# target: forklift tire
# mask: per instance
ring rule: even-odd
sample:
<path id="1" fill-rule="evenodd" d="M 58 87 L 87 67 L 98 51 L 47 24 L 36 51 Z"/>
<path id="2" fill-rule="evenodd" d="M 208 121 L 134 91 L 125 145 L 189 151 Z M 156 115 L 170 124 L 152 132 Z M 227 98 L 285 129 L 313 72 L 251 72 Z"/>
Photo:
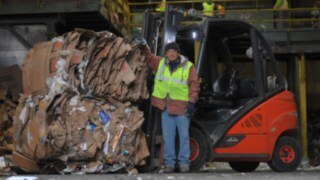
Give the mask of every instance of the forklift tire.
<path id="1" fill-rule="evenodd" d="M 253 171 L 259 166 L 260 162 L 229 162 L 230 167 L 234 170 L 238 172 L 251 172 Z"/>
<path id="2" fill-rule="evenodd" d="M 190 171 L 192 172 L 196 172 L 200 170 L 201 168 L 205 163 L 207 159 L 208 153 L 208 145 L 206 141 L 205 135 L 198 130 L 198 129 L 192 127 L 191 126 L 189 130 L 190 140 L 189 138 L 190 144 Z"/>
<path id="3" fill-rule="evenodd" d="M 268 163 L 269 167 L 273 170 L 277 172 L 289 172 L 293 171 L 297 169 L 301 162 L 302 156 L 302 150 L 301 146 L 295 138 L 287 136 L 282 136 L 284 137 L 280 137 L 275 147 L 272 159 Z"/>

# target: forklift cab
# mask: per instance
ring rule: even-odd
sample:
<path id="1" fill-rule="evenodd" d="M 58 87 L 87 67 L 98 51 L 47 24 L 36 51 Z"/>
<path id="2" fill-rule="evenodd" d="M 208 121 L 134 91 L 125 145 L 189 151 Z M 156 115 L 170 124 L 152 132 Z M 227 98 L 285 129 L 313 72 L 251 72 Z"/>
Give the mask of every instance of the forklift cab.
<path id="1" fill-rule="evenodd" d="M 204 21 L 203 38 L 199 41 L 202 45 L 199 50 L 198 60 L 195 60 L 197 66 L 201 88 L 197 105 L 198 110 L 195 116 L 198 118 L 207 117 L 206 112 L 215 110 L 219 112 L 229 110 L 239 110 L 247 104 L 255 100 L 263 97 L 267 94 L 276 91 L 281 91 L 286 89 L 285 79 L 280 75 L 280 71 L 277 63 L 269 46 L 261 34 L 252 26 L 244 22 L 221 19 L 208 19 Z"/>
<path id="2" fill-rule="evenodd" d="M 280 75 L 280 70 L 272 51 L 261 33 L 254 27 L 245 22 L 218 18 L 203 18 L 199 23 L 187 25 L 191 17 L 186 17 L 185 14 L 171 6 L 167 6 L 167 10 L 164 17 L 156 17 L 146 13 L 144 28 L 143 26 L 144 35 L 154 53 L 160 55 L 164 55 L 164 47 L 167 43 L 175 41 L 179 44 L 183 55 L 187 56 L 197 67 L 200 84 L 199 100 L 196 104 L 196 111 L 191 119 L 190 130 L 190 143 L 191 151 L 190 158 L 192 171 L 198 171 L 207 161 L 227 161 L 235 171 L 248 172 L 255 170 L 261 162 L 267 162 L 274 171 L 293 171 L 298 167 L 301 161 L 301 146 L 298 140 L 298 120 L 294 95 L 286 89 L 286 80 Z M 149 147 L 151 151 L 150 163 L 155 166 L 162 162 L 161 150 L 156 150 L 157 142 L 161 142 L 161 124 L 160 113 L 152 107 L 148 112 L 148 127 Z M 158 149 L 162 147 L 158 144 Z"/>

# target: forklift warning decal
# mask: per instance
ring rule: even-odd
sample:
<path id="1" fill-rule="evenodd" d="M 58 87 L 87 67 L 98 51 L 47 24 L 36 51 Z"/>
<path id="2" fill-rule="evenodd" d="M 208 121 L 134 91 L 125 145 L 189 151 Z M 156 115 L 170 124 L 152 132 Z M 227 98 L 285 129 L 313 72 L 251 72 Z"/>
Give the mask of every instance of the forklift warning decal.
<path id="1" fill-rule="evenodd" d="M 244 123 L 241 123 L 241 126 L 244 127 L 261 127 L 262 125 L 262 115 L 260 114 L 255 114 L 254 116 L 250 116 Z"/>

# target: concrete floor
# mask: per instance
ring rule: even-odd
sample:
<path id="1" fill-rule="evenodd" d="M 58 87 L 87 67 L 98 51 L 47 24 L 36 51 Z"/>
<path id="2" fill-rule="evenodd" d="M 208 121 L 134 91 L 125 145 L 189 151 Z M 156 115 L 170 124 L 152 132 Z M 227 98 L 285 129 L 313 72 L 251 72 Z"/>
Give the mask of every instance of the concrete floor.
<path id="1" fill-rule="evenodd" d="M 112 174 L 104 175 L 47 175 L 25 176 L 13 176 L 5 178 L 8 180 L 33 180 L 37 179 L 42 180 L 42 179 L 53 180 L 93 180 L 91 179 L 100 180 L 122 180 L 126 179 L 133 180 L 223 180 L 227 179 L 236 180 L 274 180 L 278 179 L 285 180 L 320 180 L 320 170 L 310 171 L 301 171 L 290 173 L 278 173 L 270 171 L 258 171 L 251 173 L 237 173 L 231 170 L 223 171 L 218 170 L 213 172 L 207 173 L 189 173 L 181 174 L 177 173 L 173 174 L 158 174 L 160 173 L 130 175 L 122 174 L 110 175 Z"/>
<path id="2" fill-rule="evenodd" d="M 278 173 L 271 170 L 268 167 L 265 163 L 261 163 L 261 164 L 257 170 L 251 173 L 239 173 L 231 170 L 227 163 L 214 163 L 207 166 L 206 172 L 198 173 L 177 173 L 171 174 L 159 173 L 155 173 L 137 174 L 133 175 L 123 174 L 83 175 L 38 175 L 18 176 L 14 176 L 3 178 L 9 180 L 40 180 L 44 179 L 49 180 L 103 180 L 123 180 L 127 179 L 132 180 L 223 180 L 227 179 L 234 180 L 294 180 L 320 180 L 320 167 L 314 167 L 316 168 L 309 167 L 299 168 L 297 171 L 289 173 Z"/>

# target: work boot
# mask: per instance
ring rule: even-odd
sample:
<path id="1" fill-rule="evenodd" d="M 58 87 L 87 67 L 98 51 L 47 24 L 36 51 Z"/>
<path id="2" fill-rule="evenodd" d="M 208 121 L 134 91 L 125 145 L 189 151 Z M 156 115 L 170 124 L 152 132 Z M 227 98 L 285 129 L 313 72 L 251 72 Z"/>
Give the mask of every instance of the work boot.
<path id="1" fill-rule="evenodd" d="M 174 173 L 175 171 L 175 167 L 173 166 L 165 166 L 164 172 L 167 173 Z"/>
<path id="2" fill-rule="evenodd" d="M 179 171 L 182 173 L 186 173 L 189 172 L 190 168 L 189 165 L 180 165 L 179 167 Z"/>

